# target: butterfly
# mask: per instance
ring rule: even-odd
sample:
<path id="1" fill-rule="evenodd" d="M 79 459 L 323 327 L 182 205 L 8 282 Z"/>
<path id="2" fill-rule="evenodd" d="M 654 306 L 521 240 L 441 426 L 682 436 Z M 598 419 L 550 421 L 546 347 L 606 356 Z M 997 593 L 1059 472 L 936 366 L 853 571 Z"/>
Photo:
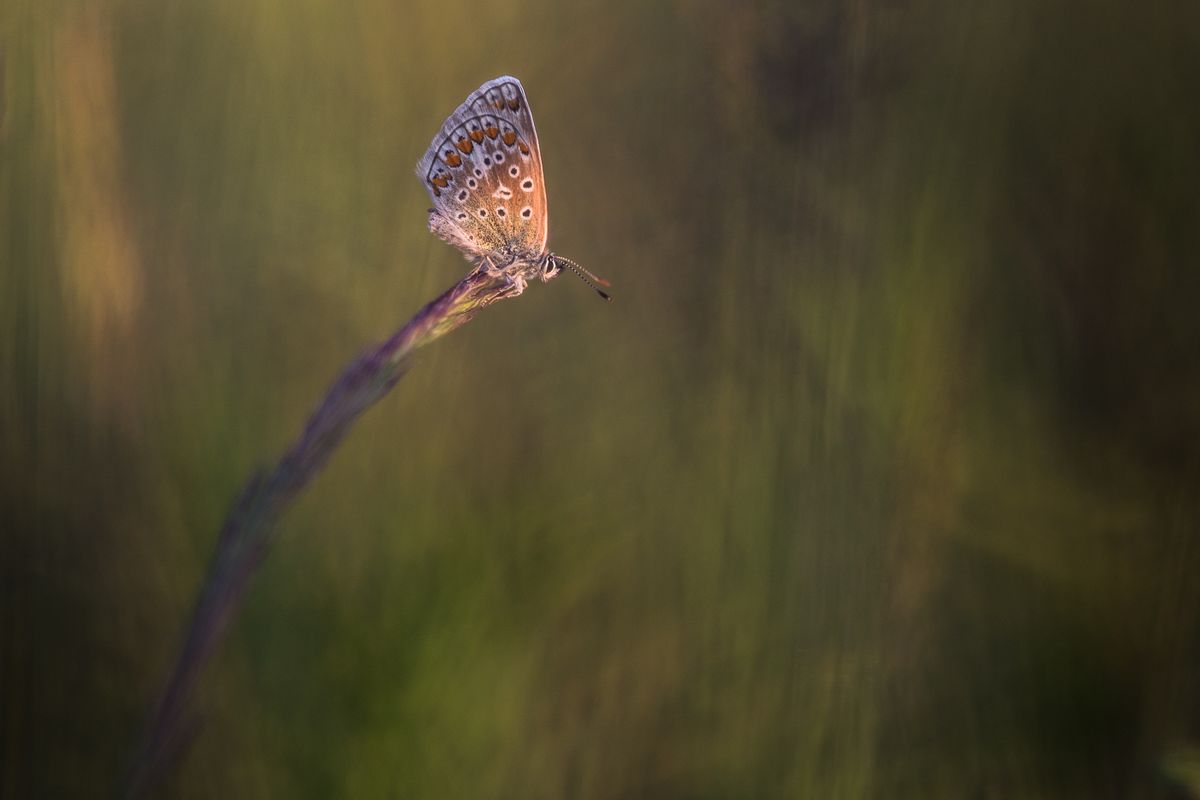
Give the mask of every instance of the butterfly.
<path id="1" fill-rule="evenodd" d="M 417 173 L 426 186 L 435 207 L 429 210 L 429 231 L 460 250 L 473 263 L 490 274 L 504 277 L 511 286 L 510 296 L 519 295 L 533 277 L 548 282 L 567 267 L 607 301 L 612 298 L 595 284 L 610 285 L 574 262 L 547 250 L 548 212 L 542 160 L 531 112 L 521 82 L 512 76 L 502 76 L 481 84 L 445 121 L 417 166 Z"/>

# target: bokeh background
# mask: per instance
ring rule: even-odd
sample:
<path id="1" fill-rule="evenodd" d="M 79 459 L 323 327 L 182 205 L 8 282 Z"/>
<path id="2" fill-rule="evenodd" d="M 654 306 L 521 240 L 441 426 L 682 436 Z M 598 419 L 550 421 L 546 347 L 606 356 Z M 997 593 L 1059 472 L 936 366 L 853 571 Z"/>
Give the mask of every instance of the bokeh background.
<path id="1" fill-rule="evenodd" d="M 918 798 L 1194 797 L 1200 789 L 1200 314 L 1199 8 L 1194 2 L 867 0 L 792 2 L 425 2 L 302 0 L 4 0 L 0 23 L 0 796 L 109 797 L 118 790 L 149 708 L 167 675 L 223 516 L 248 473 L 284 451 L 341 367 L 466 272 L 464 261 L 425 230 L 426 194 L 411 170 L 445 116 L 481 81 L 508 72 L 524 80 L 540 131 L 550 193 L 552 246 L 612 280 L 617 302 L 606 306 L 569 275 L 495 307 L 426 351 L 391 396 L 365 416 L 322 476 L 293 508 L 196 700 L 204 724 L 163 797 Z"/>

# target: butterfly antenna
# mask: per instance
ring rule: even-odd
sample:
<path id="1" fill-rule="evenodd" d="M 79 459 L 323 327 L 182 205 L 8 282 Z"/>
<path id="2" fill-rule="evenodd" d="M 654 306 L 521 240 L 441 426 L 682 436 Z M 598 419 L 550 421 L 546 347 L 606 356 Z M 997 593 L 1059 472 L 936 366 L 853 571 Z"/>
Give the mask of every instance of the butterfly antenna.
<path id="1" fill-rule="evenodd" d="M 611 283 L 607 280 L 597 276 L 589 271 L 581 265 L 567 258 L 555 255 L 556 259 L 571 265 L 575 268 L 578 274 L 585 275 L 595 283 L 605 287 L 610 287 Z"/>
<path id="2" fill-rule="evenodd" d="M 555 261 L 566 266 L 580 278 L 583 282 L 604 299 L 611 302 L 612 297 L 600 288 L 597 284 L 607 287 L 611 286 L 610 282 L 593 274 L 585 268 L 570 259 L 555 255 Z"/>

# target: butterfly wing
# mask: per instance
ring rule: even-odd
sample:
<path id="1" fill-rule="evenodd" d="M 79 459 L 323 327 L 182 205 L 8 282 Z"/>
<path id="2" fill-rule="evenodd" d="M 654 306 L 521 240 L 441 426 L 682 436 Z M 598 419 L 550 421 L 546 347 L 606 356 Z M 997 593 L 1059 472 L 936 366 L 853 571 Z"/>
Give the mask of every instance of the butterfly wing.
<path id="1" fill-rule="evenodd" d="M 447 119 L 416 168 L 435 205 L 430 214 L 430 230 L 471 257 L 504 253 L 510 256 L 530 258 L 540 255 L 545 249 L 548 234 L 546 194 L 537 135 L 523 87 L 515 77 L 503 76 L 482 84 Z"/>

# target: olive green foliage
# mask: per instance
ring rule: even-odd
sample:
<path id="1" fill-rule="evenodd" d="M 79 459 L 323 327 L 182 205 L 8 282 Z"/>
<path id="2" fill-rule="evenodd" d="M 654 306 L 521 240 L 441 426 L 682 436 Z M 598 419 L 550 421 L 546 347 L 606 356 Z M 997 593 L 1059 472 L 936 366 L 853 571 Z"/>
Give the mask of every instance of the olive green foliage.
<path id="1" fill-rule="evenodd" d="M 1198 223 L 1200 15 L 1194 3 L 963 3 L 944 0 L 660 3 L 6 0 L 0 21 L 0 797 L 105 796 L 117 790 L 172 662 L 221 522 L 248 475 L 284 452 L 341 368 L 468 271 L 460 256 L 424 230 L 428 199 L 411 170 L 446 114 L 484 79 L 513 73 L 528 89 L 547 166 L 552 247 L 612 280 L 616 302 L 604 305 L 569 275 L 495 307 L 424 351 L 388 399 L 370 410 L 289 514 L 196 698 L 203 725 L 164 791 L 176 797 L 632 798 L 855 797 L 1179 797 L 1196 788 L 1200 565 L 1200 227 Z"/>

